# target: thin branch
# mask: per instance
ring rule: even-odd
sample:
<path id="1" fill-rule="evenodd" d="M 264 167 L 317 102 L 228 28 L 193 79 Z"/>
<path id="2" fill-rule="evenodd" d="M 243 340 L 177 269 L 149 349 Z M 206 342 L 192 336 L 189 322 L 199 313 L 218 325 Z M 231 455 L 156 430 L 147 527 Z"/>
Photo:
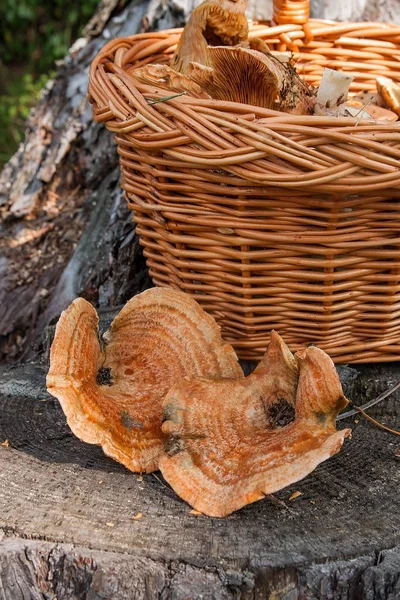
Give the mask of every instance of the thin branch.
<path id="1" fill-rule="evenodd" d="M 166 489 L 171 489 L 167 487 L 155 473 L 151 473 L 156 480 L 160 483 L 162 487 Z"/>
<path id="2" fill-rule="evenodd" d="M 264 494 L 261 490 L 261 492 L 265 498 L 271 502 L 271 503 L 280 508 L 283 508 L 289 511 L 290 511 L 294 510 L 286 504 L 283 500 L 281 500 L 274 495 L 272 494 Z"/>
<path id="3" fill-rule="evenodd" d="M 399 382 L 388 390 L 384 392 L 376 398 L 364 404 L 359 407 L 352 410 L 346 412 L 338 416 L 336 420 L 337 421 L 350 417 L 357 414 L 359 412 L 370 408 L 385 399 L 391 395 L 400 388 L 400 382 Z"/>
<path id="4" fill-rule="evenodd" d="M 400 436 L 400 431 L 395 430 L 385 426 L 381 423 L 370 416 L 360 407 L 356 408 L 356 411 L 360 413 L 367 419 L 377 426 L 383 429 L 384 430 L 396 435 Z"/>

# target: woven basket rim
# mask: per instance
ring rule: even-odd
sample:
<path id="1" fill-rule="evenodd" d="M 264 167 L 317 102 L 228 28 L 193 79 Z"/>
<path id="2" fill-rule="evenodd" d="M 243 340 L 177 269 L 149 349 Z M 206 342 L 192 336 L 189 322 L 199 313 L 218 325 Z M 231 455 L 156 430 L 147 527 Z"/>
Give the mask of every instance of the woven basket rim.
<path id="1" fill-rule="evenodd" d="M 400 131 L 400 120 L 386 124 L 378 123 L 373 119 L 362 119 L 362 125 L 357 117 L 345 117 L 306 115 L 295 115 L 272 109 L 264 108 L 238 102 L 227 102 L 214 99 L 198 99 L 185 94 L 174 98 L 173 102 L 201 105 L 223 111 L 221 104 L 228 108 L 228 112 L 244 112 L 255 113 L 259 119 L 268 117 L 268 122 L 272 123 L 271 118 L 275 123 L 280 121 L 300 125 L 325 127 L 330 125 L 356 127 L 359 132 L 364 128 L 369 132 L 375 129 L 391 131 Z M 107 58 L 114 64 L 115 53 L 117 49 L 126 45 L 132 47 L 137 42 L 151 38 L 158 39 L 167 39 L 182 32 L 184 28 L 180 27 L 153 32 L 136 33 L 130 36 L 115 38 L 105 44 L 92 61 L 89 73 L 89 95 L 90 99 L 90 87 L 99 64 Z M 376 39 L 378 33 L 389 32 L 399 36 L 399 49 L 400 47 L 400 26 L 384 22 L 380 23 L 370 22 L 341 22 L 318 19 L 309 19 L 308 23 L 311 28 L 316 27 L 314 34 L 323 35 L 325 27 L 336 32 L 343 30 L 365 29 L 373 27 L 374 33 L 370 40 Z M 275 34 L 297 31 L 302 32 L 302 25 L 279 25 L 271 27 L 268 21 L 249 21 L 249 38 L 260 36 L 260 28 L 268 30 L 269 34 Z M 123 73 L 127 73 L 122 67 L 118 67 Z M 136 88 L 133 79 L 131 85 Z M 321 29 L 315 26 L 324 25 Z"/>

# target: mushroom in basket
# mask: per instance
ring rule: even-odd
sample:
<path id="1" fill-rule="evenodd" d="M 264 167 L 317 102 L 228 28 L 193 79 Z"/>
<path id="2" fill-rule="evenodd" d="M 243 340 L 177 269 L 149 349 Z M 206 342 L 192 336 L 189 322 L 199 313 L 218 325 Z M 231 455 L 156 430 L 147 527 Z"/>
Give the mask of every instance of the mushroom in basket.
<path id="1" fill-rule="evenodd" d="M 186 74 L 191 62 L 208 65 L 207 46 L 214 45 L 234 46 L 243 43 L 248 44 L 248 23 L 245 13 L 247 6 L 248 0 L 206 0 L 193 10 L 183 31 L 173 57 L 171 65 L 174 70 Z"/>
<path id="2" fill-rule="evenodd" d="M 188 70 L 188 76 L 213 98 L 219 100 L 239 102 L 295 114 L 307 114 L 312 112 L 315 104 L 315 89 L 301 79 L 290 62 L 283 62 L 272 54 L 264 54 L 255 50 L 239 47 L 208 47 L 208 65 L 202 65 L 197 62 L 190 63 Z"/>
<path id="3" fill-rule="evenodd" d="M 163 400 L 171 386 L 186 377 L 238 378 L 243 376 L 236 354 L 230 345 L 223 342 L 218 324 L 189 295 L 170 289 L 153 288 L 131 299 L 114 320 L 110 328 L 99 341 L 98 330 L 98 317 L 94 308 L 80 297 L 60 316 L 51 350 L 50 368 L 47 378 L 47 386 L 50 393 L 59 399 L 72 432 L 83 441 L 100 445 L 107 454 L 133 471 L 150 472 L 158 468 L 158 459 L 162 444 L 161 421 Z"/>
<path id="4" fill-rule="evenodd" d="M 390 79 L 386 77 L 381 76 L 376 78 L 377 92 L 382 96 L 383 100 L 387 107 L 394 111 L 397 116 L 400 116 L 400 88 L 399 84 Z"/>

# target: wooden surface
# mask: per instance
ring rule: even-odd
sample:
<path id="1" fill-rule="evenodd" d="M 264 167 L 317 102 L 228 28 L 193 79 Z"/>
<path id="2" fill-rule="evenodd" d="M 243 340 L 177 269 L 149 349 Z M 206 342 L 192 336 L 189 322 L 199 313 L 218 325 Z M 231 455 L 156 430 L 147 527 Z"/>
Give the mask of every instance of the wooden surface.
<path id="1" fill-rule="evenodd" d="M 354 426 L 352 440 L 346 443 L 342 452 L 320 466 L 304 480 L 223 519 L 194 515 L 161 478 L 159 473 L 140 477 L 104 456 L 100 448 L 82 443 L 70 433 L 58 403 L 44 389 L 45 366 L 26 365 L 0 368 L 0 442 L 9 441 L 0 448 L 0 598 L 16 600 L 29 598 L 113 598 L 274 598 L 288 600 L 311 598 L 364 598 L 393 600 L 400 595 L 400 546 L 400 510 L 399 486 L 400 476 L 399 439 L 358 417 L 340 422 L 340 426 Z M 400 365 L 388 365 L 344 370 L 348 392 L 360 402 L 378 393 L 400 378 Z M 369 411 L 389 426 L 400 427 L 399 393 Z M 303 494 L 291 502 L 289 496 L 298 489 Z M 49 595 L 35 595 L 46 583 Z M 111 594 L 107 591 L 113 584 L 116 590 Z M 330 589 L 342 595 L 330 596 Z"/>

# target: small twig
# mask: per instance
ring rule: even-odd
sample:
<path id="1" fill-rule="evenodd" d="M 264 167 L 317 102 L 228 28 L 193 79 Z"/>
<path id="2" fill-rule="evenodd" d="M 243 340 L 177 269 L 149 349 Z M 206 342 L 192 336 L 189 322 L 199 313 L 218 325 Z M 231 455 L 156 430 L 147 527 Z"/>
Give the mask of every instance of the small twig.
<path id="1" fill-rule="evenodd" d="M 366 419 L 370 421 L 377 426 L 383 429 L 384 430 L 396 435 L 400 436 L 400 431 L 395 430 L 385 426 L 381 423 L 370 416 L 360 407 L 356 407 L 357 412 L 361 413 Z"/>
<path id="2" fill-rule="evenodd" d="M 272 494 L 263 494 L 265 498 L 271 502 L 271 503 L 280 508 L 283 508 L 291 512 L 292 508 L 287 505 L 283 500 L 281 500 L 274 495 Z"/>
<path id="3" fill-rule="evenodd" d="M 372 98 L 370 98 L 366 104 L 362 106 L 358 112 L 356 113 L 355 118 L 357 118 L 359 114 L 366 110 L 371 103 L 372 102 Z"/>
<path id="4" fill-rule="evenodd" d="M 375 405 L 388 397 L 400 388 L 400 382 L 399 382 L 388 390 L 384 392 L 376 398 L 355 409 L 348 411 L 338 416 L 336 420 L 337 421 L 350 417 L 357 414 L 361 410 L 365 410 Z"/>
<path id="5" fill-rule="evenodd" d="M 165 488 L 165 489 L 169 489 L 161 480 L 158 476 L 153 473 L 152 472 L 153 477 L 161 484 L 161 486 Z"/>
<path id="6" fill-rule="evenodd" d="M 179 97 L 185 94 L 186 94 L 186 92 L 183 92 L 165 97 L 160 98 L 156 99 L 146 98 L 148 104 L 152 105 L 155 104 L 168 101 L 168 100 L 173 99 L 177 97 Z"/>

